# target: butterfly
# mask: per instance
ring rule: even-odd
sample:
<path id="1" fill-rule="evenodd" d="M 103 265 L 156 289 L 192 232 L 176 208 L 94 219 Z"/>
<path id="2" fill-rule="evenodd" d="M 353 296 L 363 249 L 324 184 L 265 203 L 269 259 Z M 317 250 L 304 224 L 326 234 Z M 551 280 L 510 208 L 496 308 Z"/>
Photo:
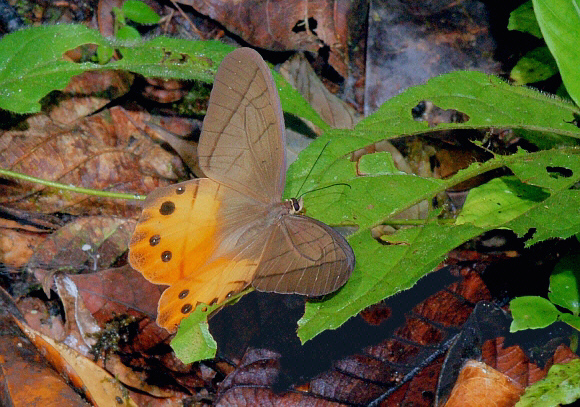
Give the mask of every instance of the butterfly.
<path id="1" fill-rule="evenodd" d="M 181 320 L 202 304 L 211 305 L 220 303 L 251 285 L 259 291 L 302 294 L 308 296 L 321 296 L 335 291 L 347 281 L 354 267 L 355 259 L 352 249 L 340 234 L 320 221 L 301 215 L 301 199 L 281 200 L 285 183 L 286 159 L 284 120 L 277 91 L 269 69 L 259 54 L 250 48 L 240 48 L 227 55 L 218 69 L 198 145 L 199 165 L 207 178 L 200 178 L 157 189 L 149 194 L 129 245 L 129 263 L 152 283 L 168 285 L 158 303 L 157 324 L 171 332 L 175 331 Z"/>

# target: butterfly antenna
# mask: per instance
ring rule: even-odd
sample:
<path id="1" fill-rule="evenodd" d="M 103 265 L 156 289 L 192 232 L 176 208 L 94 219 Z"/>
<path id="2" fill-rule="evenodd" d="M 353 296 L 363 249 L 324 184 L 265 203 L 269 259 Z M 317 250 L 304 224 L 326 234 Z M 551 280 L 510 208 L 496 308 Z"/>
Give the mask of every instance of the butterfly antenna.
<path id="1" fill-rule="evenodd" d="M 305 184 L 313 170 L 323 153 L 326 148 L 329 144 L 331 140 L 327 141 L 320 153 L 317 157 L 314 163 L 311 167 L 309 171 L 302 184 L 297 192 L 300 193 Z M 303 194 L 301 195 L 299 195 L 299 197 L 303 195 L 305 195 Z"/>
<path id="2" fill-rule="evenodd" d="M 337 183 L 335 184 L 329 185 L 322 187 L 316 188 L 312 190 L 306 192 L 298 196 L 297 199 L 298 199 L 308 193 L 309 193 L 333 187 L 343 185 L 341 186 L 346 186 L 352 189 L 352 187 L 350 184 L 344 183 Z"/>

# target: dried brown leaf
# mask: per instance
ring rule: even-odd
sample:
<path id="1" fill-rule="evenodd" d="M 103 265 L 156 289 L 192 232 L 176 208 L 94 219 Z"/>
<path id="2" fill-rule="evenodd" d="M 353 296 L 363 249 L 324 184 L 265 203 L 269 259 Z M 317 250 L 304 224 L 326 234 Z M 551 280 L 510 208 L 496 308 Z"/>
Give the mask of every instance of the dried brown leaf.
<path id="1" fill-rule="evenodd" d="M 273 0 L 268 2 L 254 1 L 239 2 L 233 1 L 224 1 L 181 0 L 177 3 L 189 5 L 201 13 L 220 23 L 228 30 L 254 46 L 275 51 L 300 50 L 317 52 L 324 47 L 329 47 L 329 62 L 340 75 L 347 77 L 347 62 L 348 18 L 350 13 L 361 5 L 357 2 L 345 2 L 329 0 L 295 0 L 291 2 L 284 0 Z"/>
<path id="2" fill-rule="evenodd" d="M 133 153 L 138 160 L 142 175 L 146 177 L 151 176 L 174 181 L 185 178 L 187 174 L 180 159 L 177 155 L 166 150 L 159 145 L 166 141 L 159 137 L 147 127 L 147 123 L 154 122 L 164 128 L 180 136 L 186 136 L 200 127 L 188 119 L 169 117 L 163 118 L 153 117 L 146 112 L 127 110 L 121 107 L 114 107 L 110 111 L 116 133 L 120 139 L 133 140 Z"/>
<path id="3" fill-rule="evenodd" d="M 85 396 L 95 405 L 110 406 L 122 404 L 129 406 L 137 406 L 129 396 L 125 388 L 112 376 L 93 362 L 62 343 L 57 343 L 52 339 L 38 332 L 33 330 L 24 324 L 17 321 L 17 324 L 35 345 L 39 351 L 55 368 L 59 372 L 67 377 L 75 387 L 82 391 Z"/>
<path id="4" fill-rule="evenodd" d="M 118 116 L 102 112 L 68 126 L 58 126 L 42 113 L 31 117 L 25 121 L 26 130 L 9 130 L 0 134 L 0 168 L 7 169 L 51 181 L 97 190 L 144 194 L 159 186 L 167 184 L 185 174 L 181 161 L 135 129 L 133 133 L 117 131 L 126 123 L 114 123 Z M 33 183 L 12 180 L 8 180 L 0 185 L 0 203 L 10 207 L 47 213 L 59 211 L 75 214 L 92 215 L 110 214 L 120 216 L 135 217 L 140 213 L 141 205 L 138 201 L 105 198 L 59 190 Z"/>
<path id="5" fill-rule="evenodd" d="M 189 169 L 198 177 L 206 177 L 199 165 L 197 153 L 197 143 L 191 140 L 185 139 L 152 122 L 146 122 L 147 126 L 160 138 L 169 144 L 177 153 L 182 159 Z"/>
<path id="6" fill-rule="evenodd" d="M 135 221 L 119 218 L 91 216 L 83 218 L 79 218 L 67 224 L 55 232 L 40 245 L 36 249 L 28 264 L 28 269 L 35 274 L 38 281 L 42 283 L 45 293 L 49 295 L 53 275 L 60 272 L 70 273 L 74 274 L 108 268 L 127 250 L 127 245 L 135 225 Z"/>
<path id="7" fill-rule="evenodd" d="M 85 356 L 89 356 L 92 348 L 97 342 L 94 336 L 100 332 L 100 327 L 85 305 L 79 295 L 76 287 L 67 275 L 58 275 L 55 279 L 56 290 L 63 307 L 65 315 L 65 337 L 62 342 L 67 343 L 75 350 Z"/>
<path id="8" fill-rule="evenodd" d="M 280 67 L 280 72 L 289 83 L 301 93 L 301 94 L 317 112 L 326 123 L 335 128 L 352 129 L 360 117 L 355 110 L 329 91 L 318 77 L 314 71 L 310 64 L 302 54 L 296 54 Z"/>
<path id="9" fill-rule="evenodd" d="M 75 285 L 87 308 L 100 324 L 102 326 L 116 316 L 125 315 L 136 317 L 139 323 L 138 333 L 132 344 L 133 350 L 146 350 L 166 340 L 169 335 L 165 330 L 156 325 L 155 321 L 157 310 L 157 304 L 160 296 L 165 287 L 153 284 L 144 279 L 142 275 L 128 266 L 107 270 L 97 273 L 69 276 Z"/>
<path id="10" fill-rule="evenodd" d="M 46 302 L 36 297 L 25 297 L 18 300 L 17 304 L 18 308 L 23 315 L 26 322 L 30 327 L 58 341 L 64 340 L 66 336 L 65 328 L 60 315 L 53 315 L 49 310 Z"/>
<path id="11" fill-rule="evenodd" d="M 37 351 L 34 346 L 19 329 L 15 327 L 12 318 L 4 313 L 0 319 L 0 356 L 0 377 L 2 381 L 0 392 L 0 398 L 2 405 L 19 406 L 75 407 L 88 406 L 90 405 L 74 392 Z"/>
<path id="12" fill-rule="evenodd" d="M 515 345 L 506 348 L 504 347 L 505 339 L 501 337 L 494 340 L 486 341 L 482 348 L 483 356 L 483 361 L 488 365 L 493 367 L 506 375 L 521 386 L 526 387 L 544 378 L 547 374 L 551 366 L 555 363 L 564 363 L 570 360 L 579 358 L 566 346 L 560 345 L 552 357 L 541 368 L 534 363 L 532 363 L 519 346 Z"/>
<path id="13" fill-rule="evenodd" d="M 350 356 L 345 356 L 334 362 L 334 367 L 293 390 L 305 392 L 277 394 L 271 389 L 263 388 L 272 386 L 279 371 L 279 355 L 250 351 L 236 369 L 220 386 L 218 405 L 241 405 L 245 403 L 271 403 L 298 402 L 307 404 L 315 401 L 319 403 L 345 403 L 349 405 L 365 405 L 385 394 L 386 390 L 402 386 L 382 402 L 386 405 L 403 405 L 408 403 L 419 406 L 432 406 L 443 355 L 414 375 L 410 381 L 401 386 L 402 379 L 433 353 L 443 340 L 449 340 L 449 333 L 442 327 L 461 326 L 470 315 L 477 301 L 490 298 L 489 291 L 475 270 L 456 268 L 455 272 L 463 274 L 464 278 L 433 295 L 405 313 L 406 318 L 401 318 L 401 299 L 389 303 L 392 310 L 379 306 L 378 315 L 372 315 L 374 311 L 367 312 L 366 317 L 376 321 L 397 314 L 403 324 L 396 328 L 393 335 Z M 336 347 L 345 346 L 343 342 L 354 340 L 348 335 L 357 336 L 344 325 L 336 331 Z M 329 348 L 335 343 L 327 338 Z"/>
<path id="14" fill-rule="evenodd" d="M 507 376 L 487 365 L 481 362 L 471 360 L 466 362 L 461 371 L 458 379 L 447 402 L 444 407 L 509 407 L 514 405 L 519 399 L 524 390 L 522 386 L 512 380 Z"/>
<path id="15" fill-rule="evenodd" d="M 67 86 L 52 102 L 49 108 L 49 115 L 54 122 L 62 124 L 71 124 L 77 120 L 87 116 L 102 108 L 112 100 L 121 96 L 128 92 L 133 81 L 134 75 L 126 71 L 120 71 L 105 70 L 101 71 L 88 71 L 73 77 Z"/>
<path id="16" fill-rule="evenodd" d="M 342 406 L 346 404 L 320 399 L 311 394 L 304 392 L 290 392 L 277 394 L 267 387 L 273 384 L 278 373 L 278 359 L 280 355 L 272 351 L 252 349 L 245 354 L 236 371 L 231 374 L 221 383 L 220 390 L 215 406 L 268 405 L 333 406 Z"/>
<path id="17" fill-rule="evenodd" d="M 162 389 L 157 386 L 148 384 L 146 375 L 142 372 L 137 371 L 123 364 L 120 357 L 115 354 L 106 356 L 105 361 L 105 369 L 121 382 L 130 387 L 159 398 L 168 398 L 176 395 L 176 392 L 168 391 Z"/>
<path id="18" fill-rule="evenodd" d="M 34 253 L 34 248 L 41 244 L 47 236 L 47 233 L 36 231 L 23 230 L 17 222 L 0 218 L 0 262 L 7 267 L 11 267 L 15 269 L 26 264 Z"/>

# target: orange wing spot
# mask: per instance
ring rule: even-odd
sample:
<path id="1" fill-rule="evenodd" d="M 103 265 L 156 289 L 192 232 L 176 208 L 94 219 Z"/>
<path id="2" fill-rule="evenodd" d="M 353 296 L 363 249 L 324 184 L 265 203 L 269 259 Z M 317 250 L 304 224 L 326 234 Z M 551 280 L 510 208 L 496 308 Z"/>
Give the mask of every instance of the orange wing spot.
<path id="1" fill-rule="evenodd" d="M 174 202 L 170 201 L 166 201 L 161 204 L 159 211 L 161 215 L 167 216 L 172 214 L 175 210 L 175 206 Z"/>

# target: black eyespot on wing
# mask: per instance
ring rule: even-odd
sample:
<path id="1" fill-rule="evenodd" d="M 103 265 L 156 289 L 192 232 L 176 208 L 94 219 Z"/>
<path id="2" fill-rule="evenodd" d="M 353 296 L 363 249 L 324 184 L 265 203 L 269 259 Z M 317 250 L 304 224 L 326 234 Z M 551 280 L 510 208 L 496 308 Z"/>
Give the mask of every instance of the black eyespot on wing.
<path id="1" fill-rule="evenodd" d="M 162 204 L 159 211 L 161 215 L 168 215 L 172 214 L 175 210 L 175 204 L 171 201 L 166 201 L 162 203 Z"/>
<path id="2" fill-rule="evenodd" d="M 189 291 L 190 290 L 186 289 L 182 291 L 181 291 L 178 296 L 179 299 L 183 299 L 186 298 L 189 293 Z"/>
<path id="3" fill-rule="evenodd" d="M 161 254 L 161 258 L 163 262 L 167 262 L 171 260 L 172 256 L 172 255 L 171 251 L 165 251 Z"/>
<path id="4" fill-rule="evenodd" d="M 150 237 L 149 242 L 150 246 L 155 246 L 159 244 L 161 239 L 160 235 L 156 234 Z"/>
<path id="5" fill-rule="evenodd" d="M 193 308 L 191 304 L 186 304 L 182 306 L 181 311 L 183 314 L 187 314 L 191 312 Z"/>

